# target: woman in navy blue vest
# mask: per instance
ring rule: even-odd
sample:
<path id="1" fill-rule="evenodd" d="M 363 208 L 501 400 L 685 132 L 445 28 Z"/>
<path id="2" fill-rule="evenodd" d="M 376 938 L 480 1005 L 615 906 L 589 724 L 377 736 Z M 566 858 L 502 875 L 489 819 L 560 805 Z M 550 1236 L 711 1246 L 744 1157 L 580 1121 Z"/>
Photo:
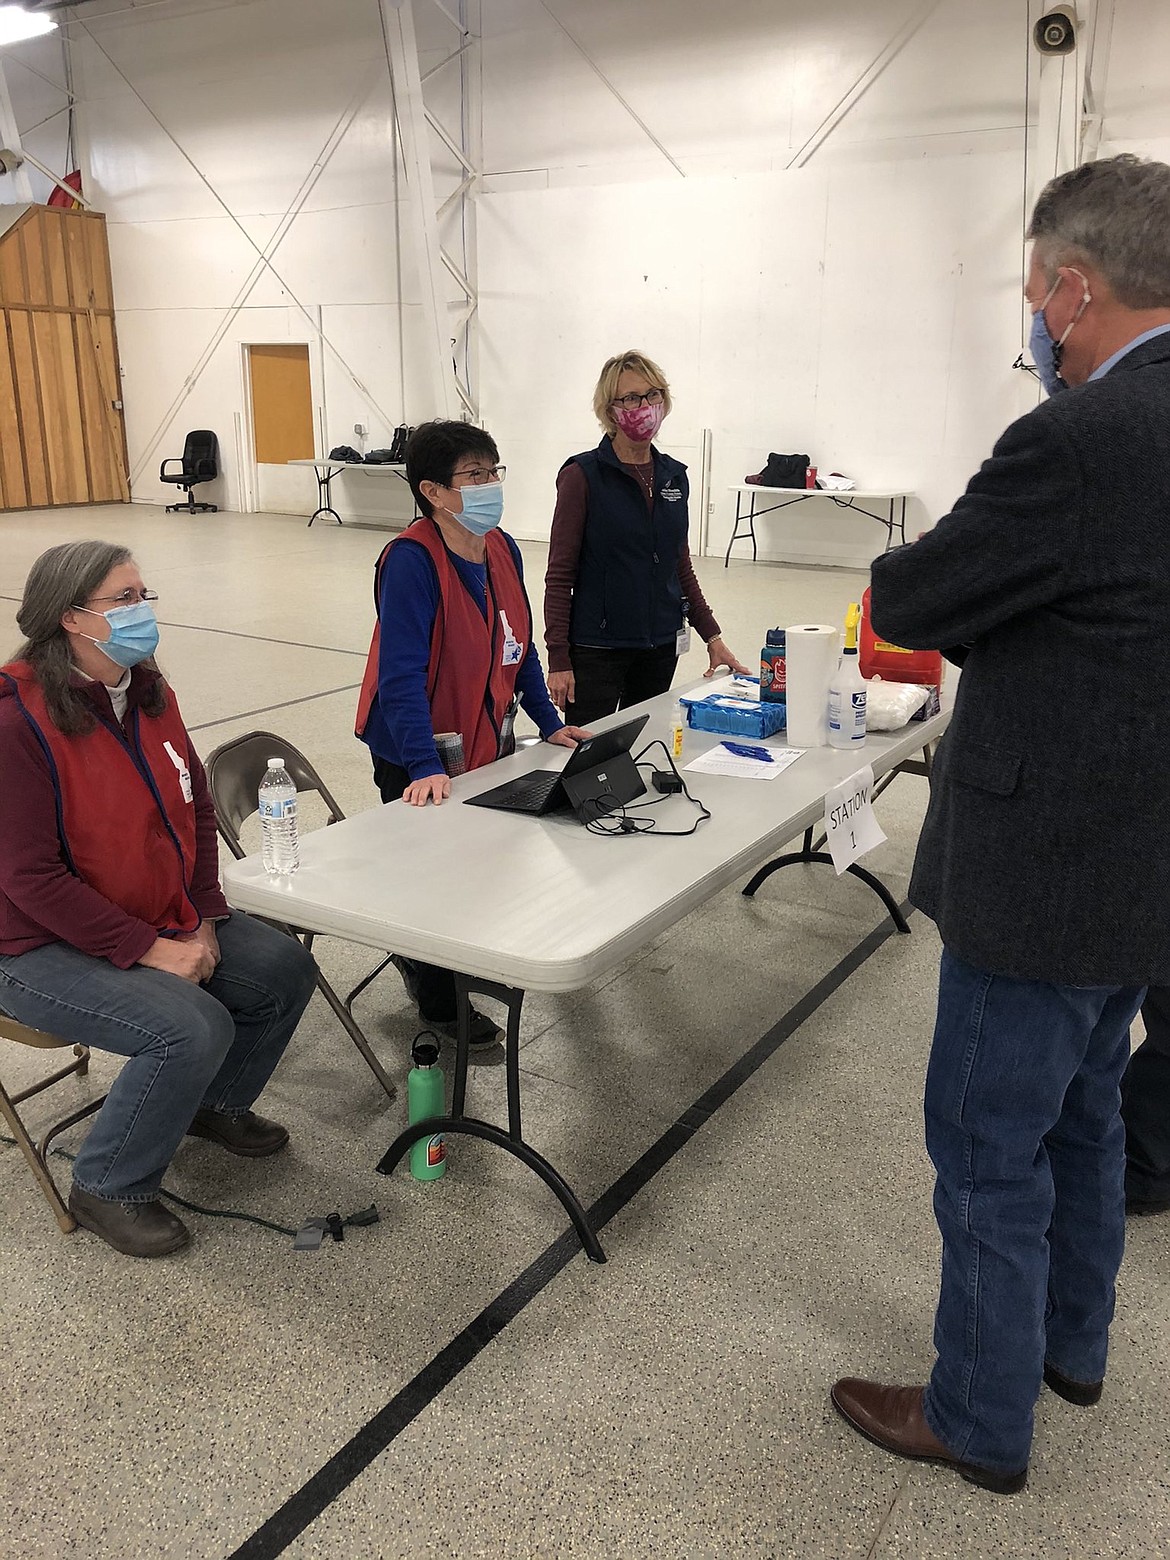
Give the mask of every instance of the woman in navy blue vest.
<path id="1" fill-rule="evenodd" d="M 747 671 L 728 649 L 696 579 L 687 542 L 689 485 L 685 465 L 653 447 L 652 441 L 672 404 L 668 383 L 659 366 L 639 352 L 629 351 L 606 361 L 594 394 L 594 411 L 605 432 L 597 448 L 571 457 L 559 472 L 546 579 L 545 612 L 550 694 L 570 724 L 584 725 L 668 690 L 691 626 L 708 644 L 710 677 L 721 666 Z"/>

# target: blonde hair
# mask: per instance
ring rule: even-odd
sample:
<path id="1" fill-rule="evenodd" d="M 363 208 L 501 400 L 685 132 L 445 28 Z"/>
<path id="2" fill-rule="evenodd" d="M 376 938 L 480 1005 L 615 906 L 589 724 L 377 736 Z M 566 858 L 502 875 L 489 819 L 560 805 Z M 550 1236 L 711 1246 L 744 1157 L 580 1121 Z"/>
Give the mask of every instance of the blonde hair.
<path id="1" fill-rule="evenodd" d="M 643 376 L 652 387 L 663 392 L 664 416 L 672 410 L 672 402 L 669 385 L 661 369 L 652 359 L 635 350 L 628 350 L 607 360 L 602 369 L 593 397 L 593 409 L 600 424 L 611 437 L 618 431 L 612 415 L 611 404 L 616 395 L 618 382 L 623 372 L 630 371 Z"/>

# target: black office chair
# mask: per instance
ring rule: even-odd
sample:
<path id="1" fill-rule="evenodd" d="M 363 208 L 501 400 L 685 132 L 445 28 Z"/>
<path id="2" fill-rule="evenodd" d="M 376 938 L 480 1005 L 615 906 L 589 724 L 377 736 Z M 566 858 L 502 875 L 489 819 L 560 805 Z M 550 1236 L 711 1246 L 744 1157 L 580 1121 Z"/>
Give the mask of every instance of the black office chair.
<path id="1" fill-rule="evenodd" d="M 175 463 L 176 458 L 165 459 L 160 468 L 160 481 L 177 484 L 186 490 L 186 501 L 166 506 L 166 512 L 186 511 L 190 513 L 217 512 L 217 505 L 194 501 L 193 487 L 219 476 L 217 439 L 214 432 L 207 430 L 195 430 L 187 434 L 181 459 L 181 473 L 168 473 L 167 466 Z"/>

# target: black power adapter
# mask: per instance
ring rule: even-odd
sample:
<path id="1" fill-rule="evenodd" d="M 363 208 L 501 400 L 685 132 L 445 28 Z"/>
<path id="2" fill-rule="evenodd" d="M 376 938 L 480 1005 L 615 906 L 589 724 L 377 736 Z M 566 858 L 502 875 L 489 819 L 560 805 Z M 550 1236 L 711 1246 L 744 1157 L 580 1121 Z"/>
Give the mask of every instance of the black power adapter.
<path id="1" fill-rule="evenodd" d="M 652 774 L 652 784 L 654 789 L 663 794 L 677 794 L 683 791 L 683 781 L 677 774 L 670 770 L 665 771 L 655 769 Z"/>

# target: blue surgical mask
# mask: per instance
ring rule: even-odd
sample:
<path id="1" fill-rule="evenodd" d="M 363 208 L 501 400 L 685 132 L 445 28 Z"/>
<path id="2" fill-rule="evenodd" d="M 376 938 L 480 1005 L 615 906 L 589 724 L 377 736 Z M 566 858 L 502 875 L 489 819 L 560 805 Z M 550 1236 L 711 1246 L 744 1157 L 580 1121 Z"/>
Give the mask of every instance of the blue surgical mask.
<path id="1" fill-rule="evenodd" d="M 1047 326 L 1043 308 L 1035 310 L 1032 319 L 1029 346 L 1040 380 L 1049 396 L 1069 388 L 1059 371 L 1061 348 L 1053 338 Z"/>
<path id="2" fill-rule="evenodd" d="M 110 625 L 111 631 L 108 639 L 91 641 L 117 665 L 123 668 L 130 668 L 150 658 L 157 648 L 159 641 L 159 630 L 155 611 L 149 602 L 144 601 L 114 608 L 104 613 L 90 613 L 103 616 Z M 77 608 L 82 611 L 91 611 L 86 608 Z"/>
<path id="3" fill-rule="evenodd" d="M 460 489 L 463 506 L 462 511 L 454 514 L 454 519 L 472 534 L 483 536 L 500 525 L 503 512 L 503 484 L 498 482 L 466 486 Z"/>
<path id="4" fill-rule="evenodd" d="M 1079 309 L 1058 341 L 1053 338 L 1046 323 L 1045 310 L 1063 281 L 1059 276 L 1037 310 L 1033 313 L 1029 345 L 1041 381 L 1049 397 L 1069 388 L 1060 371 L 1064 343 L 1092 300 L 1086 278 L 1079 272 L 1074 271 L 1083 284 L 1083 295 Z"/>

